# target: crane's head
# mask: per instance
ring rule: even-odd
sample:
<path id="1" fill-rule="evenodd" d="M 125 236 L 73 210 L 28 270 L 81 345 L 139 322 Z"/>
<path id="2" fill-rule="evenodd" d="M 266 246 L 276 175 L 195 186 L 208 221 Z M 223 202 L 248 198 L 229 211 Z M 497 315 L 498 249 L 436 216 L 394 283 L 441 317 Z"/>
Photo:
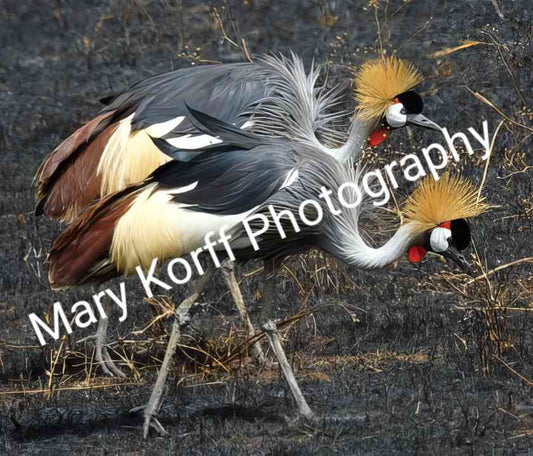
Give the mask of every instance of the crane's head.
<path id="1" fill-rule="evenodd" d="M 422 114 L 423 106 L 423 101 L 420 95 L 412 90 L 414 86 L 420 83 L 423 79 L 420 73 L 413 65 L 394 56 L 369 60 L 364 63 L 356 73 L 354 78 L 356 87 L 355 99 L 358 103 L 357 110 L 357 116 L 363 121 L 374 121 L 377 126 L 370 136 L 369 141 L 371 146 L 378 145 L 387 137 L 391 130 L 401 128 L 407 125 L 412 125 L 440 131 L 440 127 Z"/>
<path id="2" fill-rule="evenodd" d="M 463 178 L 446 173 L 437 181 L 428 177 L 421 182 L 407 200 L 403 210 L 405 222 L 410 228 L 412 232 L 412 244 L 408 250 L 408 258 L 410 262 L 415 263 L 421 261 L 429 250 L 450 259 L 467 272 L 470 272 L 470 266 L 461 253 L 469 246 L 471 239 L 470 227 L 466 219 L 480 214 L 486 211 L 488 207 L 484 200 L 480 198 L 470 182 Z"/>

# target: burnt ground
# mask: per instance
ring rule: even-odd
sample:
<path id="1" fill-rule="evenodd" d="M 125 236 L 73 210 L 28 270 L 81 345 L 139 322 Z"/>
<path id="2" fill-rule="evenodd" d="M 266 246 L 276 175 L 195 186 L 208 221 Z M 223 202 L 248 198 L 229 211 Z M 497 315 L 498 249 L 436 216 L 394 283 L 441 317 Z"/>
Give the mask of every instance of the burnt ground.
<path id="1" fill-rule="evenodd" d="M 175 0 L 98 1 L 0 0 L 0 237 L 0 453 L 5 454 L 367 454 L 447 454 L 530 455 L 533 447 L 533 331 L 531 257 L 532 252 L 531 145 L 531 6 L 529 1 L 275 1 L 198 2 Z M 170 321 L 159 322 L 141 332 L 163 307 L 144 304 L 138 279 L 127 280 L 130 316 L 119 325 L 115 316 L 110 324 L 115 356 L 129 376 L 125 381 L 103 378 L 93 363 L 92 343 L 75 343 L 95 329 L 76 330 L 71 337 L 40 349 L 27 314 L 48 312 L 56 300 L 68 306 L 94 292 L 90 288 L 54 293 L 47 286 L 45 256 L 59 225 L 33 218 L 32 176 L 40 161 L 64 138 L 101 108 L 98 99 L 146 76 L 203 62 L 244 60 L 244 52 L 229 41 L 244 42 L 254 57 L 268 51 L 296 51 L 309 61 L 327 62 L 332 80 L 348 80 L 352 66 L 384 49 L 414 61 L 428 78 L 422 87 L 428 116 L 455 132 L 478 127 L 487 119 L 491 138 L 502 119 L 482 190 L 493 209 L 473 222 L 474 244 L 469 253 L 478 263 L 475 277 L 489 270 L 490 276 L 473 282 L 453 268 L 431 259 L 418 266 L 401 263 L 395 268 L 379 272 L 342 271 L 335 264 L 308 256 L 291 261 L 281 276 L 278 286 L 280 316 L 292 315 L 303 306 L 307 315 L 284 330 L 285 346 L 309 403 L 322 419 L 315 423 L 296 422 L 290 397 L 277 369 L 256 369 L 237 352 L 244 336 L 220 276 L 206 294 L 198 315 L 185 340 L 169 382 L 160 416 L 171 437 L 151 436 L 145 443 L 141 436 L 142 418 L 127 411 L 147 401 L 162 355 Z M 374 158 L 385 162 L 438 140 L 435 133 L 405 130 L 396 133 Z M 241 286 L 254 320 L 260 308 L 260 275 L 251 263 Z M 485 166 L 478 158 L 464 156 L 461 166 L 479 187 Z M 176 304 L 188 291 L 180 288 L 170 296 Z M 465 49 L 453 49 L 467 40 Z"/>

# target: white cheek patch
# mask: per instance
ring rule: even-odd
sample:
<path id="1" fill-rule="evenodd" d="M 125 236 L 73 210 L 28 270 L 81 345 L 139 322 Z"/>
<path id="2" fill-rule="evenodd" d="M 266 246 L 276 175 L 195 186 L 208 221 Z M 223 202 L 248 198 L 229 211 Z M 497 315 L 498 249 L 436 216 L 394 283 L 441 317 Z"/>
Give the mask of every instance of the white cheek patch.
<path id="1" fill-rule="evenodd" d="M 448 240 L 450 239 L 452 235 L 451 230 L 441 227 L 436 227 L 432 232 L 430 236 L 430 243 L 431 249 L 435 252 L 439 253 L 443 252 L 447 250 L 449 246 Z"/>
<path id="2" fill-rule="evenodd" d="M 386 120 L 390 127 L 395 128 L 399 128 L 405 126 L 407 119 L 407 115 L 403 113 L 404 107 L 402 103 L 395 103 L 388 108 L 386 112 Z"/>

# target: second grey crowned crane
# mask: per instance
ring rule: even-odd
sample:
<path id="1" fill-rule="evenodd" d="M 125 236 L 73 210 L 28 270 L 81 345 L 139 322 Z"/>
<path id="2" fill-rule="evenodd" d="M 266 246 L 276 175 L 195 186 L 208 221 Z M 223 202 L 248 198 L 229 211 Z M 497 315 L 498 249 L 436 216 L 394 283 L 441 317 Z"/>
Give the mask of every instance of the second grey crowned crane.
<path id="1" fill-rule="evenodd" d="M 470 241 L 470 230 L 465 219 L 479 214 L 487 208 L 468 182 L 446 174 L 438 182 L 428 178 L 417 187 L 405 206 L 404 223 L 381 248 L 373 248 L 364 242 L 359 224 L 361 208 L 355 192 L 344 192 L 342 199 L 350 204 L 342 204 L 340 194 L 345 183 L 354 181 L 354 170 L 316 148 L 278 138 L 265 138 L 191 110 L 193 121 L 205 133 L 222 139 L 223 143 L 212 145 L 187 162 L 171 161 L 158 168 L 146 181 L 110 195 L 81 214 L 54 242 L 50 255 L 49 279 L 53 288 L 66 288 L 87 283 L 101 283 L 113 277 L 133 273 L 138 265 L 148 271 L 156 257 L 161 261 L 179 258 L 191 252 L 201 253 L 206 235 L 227 226 L 233 254 L 237 260 L 262 259 L 265 264 L 266 279 L 262 315 L 262 325 L 296 401 L 300 415 L 310 418 L 314 415 L 299 387 L 281 346 L 273 318 L 274 274 L 281 260 L 288 255 L 317 247 L 354 266 L 367 269 L 384 267 L 407 253 L 412 261 L 417 261 L 428 251 L 432 250 L 461 261 L 454 249 L 465 249 Z M 144 436 L 148 434 L 150 424 L 162 430 L 156 419 L 168 370 L 179 339 L 180 322 L 175 321 L 164 361 L 151 397 L 144 411 Z M 284 211 L 290 215 L 281 219 L 286 236 L 283 240 L 276 228 L 264 230 L 255 249 L 243 221 L 254 219 L 262 223 L 273 218 L 272 207 L 278 214 Z M 322 213 L 321 222 L 294 229 L 291 217 L 299 217 L 303 202 L 316 201 L 303 209 L 306 216 L 314 220 Z M 192 303 L 207 285 L 212 269 L 201 276 L 188 305 Z M 330 191 L 330 201 L 318 197 L 324 188 Z M 331 205 L 340 210 L 332 212 Z"/>

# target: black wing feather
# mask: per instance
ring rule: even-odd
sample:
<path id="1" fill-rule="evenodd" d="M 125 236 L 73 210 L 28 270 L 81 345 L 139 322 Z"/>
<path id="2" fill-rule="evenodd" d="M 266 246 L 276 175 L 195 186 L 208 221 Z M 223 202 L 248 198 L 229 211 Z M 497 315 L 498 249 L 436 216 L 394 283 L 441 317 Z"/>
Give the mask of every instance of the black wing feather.
<path id="1" fill-rule="evenodd" d="M 225 142 L 205 147 L 188 161 L 174 160 L 163 165 L 153 172 L 146 182 L 150 183 L 157 182 L 157 189 L 174 189 L 187 186 L 197 182 L 196 186 L 193 190 L 175 195 L 173 200 L 179 203 L 189 205 L 188 210 L 217 214 L 235 214 L 244 212 L 262 204 L 280 188 L 290 172 L 299 166 L 291 149 L 291 145 L 284 141 L 270 140 L 267 144 L 263 138 L 242 130 L 204 113 L 189 108 L 191 116 L 199 129 L 210 136 L 221 136 Z"/>
<path id="2" fill-rule="evenodd" d="M 186 106 L 191 116 L 189 119 L 195 126 L 199 130 L 204 133 L 221 139 L 224 143 L 233 145 L 245 149 L 251 149 L 261 144 L 265 139 L 237 127 L 205 113 L 194 109 L 186 103 Z M 213 144 L 211 148 L 216 148 L 217 144 Z"/>
<path id="3" fill-rule="evenodd" d="M 225 152 L 204 152 L 187 162 L 173 160 L 160 167 L 147 179 L 146 183 L 157 183 L 157 189 L 173 189 L 187 186 L 193 183 L 198 182 L 194 189 L 185 193 L 179 193 L 172 198 L 175 202 L 188 205 L 187 210 L 223 215 L 242 213 L 262 204 L 275 193 L 279 190 L 287 176 L 295 167 L 295 163 L 280 156 L 285 152 L 274 151 L 267 146 L 259 146 L 251 150 L 235 149 L 227 152 L 229 145 L 223 145 Z"/>

